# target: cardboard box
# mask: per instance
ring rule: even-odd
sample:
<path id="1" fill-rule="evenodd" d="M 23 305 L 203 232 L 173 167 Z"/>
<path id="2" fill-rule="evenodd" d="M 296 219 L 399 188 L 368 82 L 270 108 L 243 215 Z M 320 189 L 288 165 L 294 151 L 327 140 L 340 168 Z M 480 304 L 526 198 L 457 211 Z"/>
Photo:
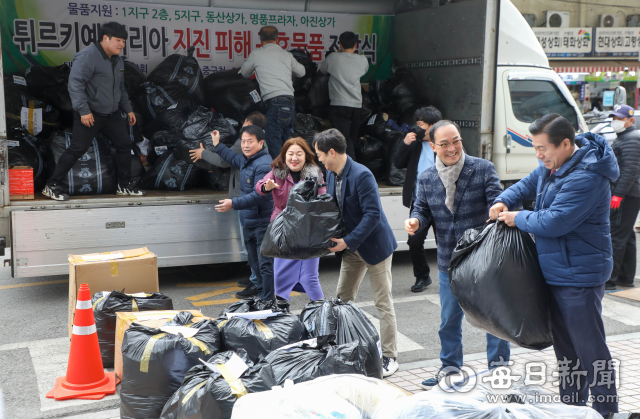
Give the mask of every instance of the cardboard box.
<path id="1" fill-rule="evenodd" d="M 116 374 L 121 380 L 123 369 L 122 344 L 125 332 L 134 322 L 152 328 L 156 328 L 161 326 L 173 318 L 182 311 L 188 311 L 194 315 L 194 323 L 209 318 L 204 316 L 199 310 L 168 310 L 166 311 L 125 312 L 116 312 L 116 331 L 115 354 L 114 366 Z"/>
<path id="2" fill-rule="evenodd" d="M 26 166 L 14 166 L 9 168 L 8 172 L 9 176 L 9 193 L 12 198 L 17 199 L 34 199 L 34 181 L 33 168 Z"/>
<path id="3" fill-rule="evenodd" d="M 71 339 L 73 321 L 77 299 L 77 293 L 81 284 L 88 284 L 92 297 L 96 292 L 118 290 L 131 294 L 142 292 L 146 293 L 159 292 L 157 257 L 145 247 L 143 248 L 85 255 L 69 255 L 70 269 L 69 285 L 68 330 Z"/>

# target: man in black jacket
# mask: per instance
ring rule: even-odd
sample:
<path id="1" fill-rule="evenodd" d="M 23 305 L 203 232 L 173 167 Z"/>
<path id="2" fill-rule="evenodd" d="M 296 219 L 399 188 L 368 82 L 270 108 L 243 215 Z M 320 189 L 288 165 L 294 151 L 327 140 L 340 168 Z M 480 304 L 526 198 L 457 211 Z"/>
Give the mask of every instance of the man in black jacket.
<path id="1" fill-rule="evenodd" d="M 408 133 L 403 142 L 398 145 L 394 159 L 395 166 L 399 169 L 407 168 L 403 191 L 403 205 L 412 211 L 417 192 L 417 176 L 430 167 L 435 163 L 435 156 L 428 137 L 431 126 L 442 119 L 441 111 L 432 106 L 420 108 L 413 115 L 418 127 L 426 131 L 423 138 L 418 139 L 416 134 L 412 132 Z M 416 282 L 411 288 L 411 292 L 421 292 L 432 283 L 430 276 L 430 271 L 424 247 L 424 243 L 429 230 L 428 226 L 415 235 L 409 235 L 408 242 Z"/>
<path id="2" fill-rule="evenodd" d="M 606 290 L 616 289 L 616 285 L 633 288 L 636 269 L 636 238 L 634 230 L 634 225 L 640 209 L 640 132 L 634 126 L 634 110 L 628 105 L 617 105 L 609 116 L 614 118 L 611 125 L 618 136 L 612 145 L 620 171 L 620 177 L 612 186 L 612 194 L 610 218 L 614 264 L 610 279 L 605 286 Z"/>

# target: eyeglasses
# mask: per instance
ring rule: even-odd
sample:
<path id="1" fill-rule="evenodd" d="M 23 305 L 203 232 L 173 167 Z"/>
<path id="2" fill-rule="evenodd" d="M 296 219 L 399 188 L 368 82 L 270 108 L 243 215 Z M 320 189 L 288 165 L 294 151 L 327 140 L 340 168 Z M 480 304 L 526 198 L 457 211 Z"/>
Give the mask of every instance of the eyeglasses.
<path id="1" fill-rule="evenodd" d="M 441 149 L 448 149 L 452 146 L 457 147 L 462 144 L 462 139 L 457 139 L 459 140 L 456 140 L 451 143 L 445 142 L 446 143 L 435 144 Z"/>

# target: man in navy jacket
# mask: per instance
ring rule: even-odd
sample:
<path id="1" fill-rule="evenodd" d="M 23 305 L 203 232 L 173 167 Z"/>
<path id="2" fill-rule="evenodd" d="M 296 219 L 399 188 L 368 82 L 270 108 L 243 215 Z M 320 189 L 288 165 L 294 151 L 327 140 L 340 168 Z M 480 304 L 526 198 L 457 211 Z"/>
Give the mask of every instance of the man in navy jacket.
<path id="1" fill-rule="evenodd" d="M 242 128 L 240 132 L 241 144 L 243 155 L 237 154 L 220 142 L 219 131 L 212 131 L 212 138 L 216 153 L 233 167 L 240 170 L 240 180 L 241 196 L 223 200 L 215 207 L 218 212 L 225 212 L 231 209 L 239 210 L 245 245 L 250 266 L 256 274 L 258 286 L 251 284 L 239 296 L 244 297 L 258 293 L 260 298 L 264 300 L 274 300 L 274 290 L 273 259 L 263 256 L 259 251 L 273 211 L 273 200 L 270 194 L 266 196 L 259 195 L 255 190 L 255 186 L 271 169 L 270 165 L 272 160 L 268 152 L 264 147 L 265 134 L 261 127 L 250 125 Z"/>
<path id="2" fill-rule="evenodd" d="M 609 208 L 611 199 L 610 182 L 615 182 L 619 175 L 619 168 L 613 151 L 604 138 L 590 133 L 575 137 L 575 129 L 568 120 L 558 114 L 547 114 L 529 126 L 537 158 L 543 163 L 530 174 L 498 196 L 490 212 L 490 217 L 534 235 L 541 269 L 552 294 L 551 317 L 554 349 L 560 366 L 572 370 L 571 379 L 561 377 L 560 392 L 563 403 L 574 405 L 586 405 L 590 392 L 593 399 L 592 407 L 606 418 L 608 414 L 618 412 L 614 365 L 606 342 L 605 331 L 601 315 L 605 284 L 612 271 L 613 263 L 609 219 Z M 534 211 L 508 211 L 520 207 L 524 199 L 536 199 Z"/>
<path id="3" fill-rule="evenodd" d="M 336 295 L 346 302 L 355 300 L 359 286 L 368 269 L 375 305 L 380 315 L 381 346 L 383 357 L 383 374 L 386 378 L 398 369 L 396 340 L 397 330 L 396 319 L 392 296 L 392 279 L 391 268 L 393 251 L 397 248 L 397 242 L 382 209 L 377 184 L 373 175 L 366 167 L 354 161 L 346 154 L 347 144 L 343 135 L 336 129 L 330 129 L 317 134 L 314 140 L 315 149 L 320 161 L 324 164 L 327 170 L 327 193 L 331 194 L 339 206 L 348 234 L 342 239 L 331 239 L 337 244 L 329 250 L 336 252 L 343 251 L 342 264 Z"/>

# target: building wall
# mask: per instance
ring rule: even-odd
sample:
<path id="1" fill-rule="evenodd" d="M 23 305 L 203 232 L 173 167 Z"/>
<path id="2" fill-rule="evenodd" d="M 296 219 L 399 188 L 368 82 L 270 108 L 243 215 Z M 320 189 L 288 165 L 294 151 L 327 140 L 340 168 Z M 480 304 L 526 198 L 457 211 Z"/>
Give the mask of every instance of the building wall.
<path id="1" fill-rule="evenodd" d="M 567 1 L 547 0 L 510 0 L 522 14 L 526 13 L 535 14 L 535 27 L 544 26 L 545 20 L 544 11 L 566 11 L 571 12 L 570 23 L 570 27 L 597 27 L 599 14 L 619 14 L 626 27 L 627 15 L 640 14 L 640 0 L 575 0 L 581 3 L 576 3 Z M 610 6 L 605 4 L 613 2 L 617 6 Z M 603 5 L 596 5 L 592 3 L 597 3 Z"/>

